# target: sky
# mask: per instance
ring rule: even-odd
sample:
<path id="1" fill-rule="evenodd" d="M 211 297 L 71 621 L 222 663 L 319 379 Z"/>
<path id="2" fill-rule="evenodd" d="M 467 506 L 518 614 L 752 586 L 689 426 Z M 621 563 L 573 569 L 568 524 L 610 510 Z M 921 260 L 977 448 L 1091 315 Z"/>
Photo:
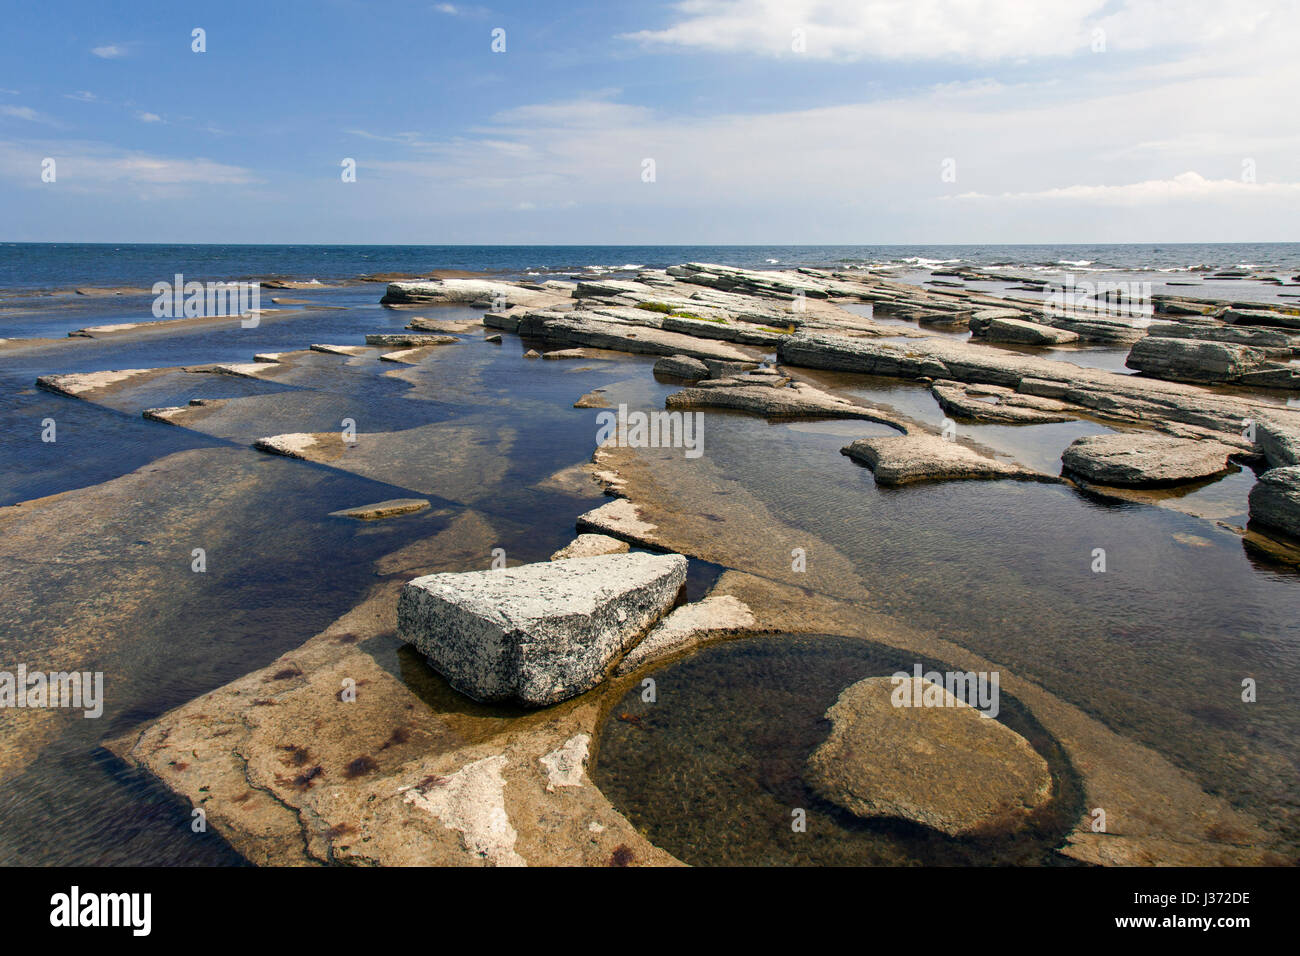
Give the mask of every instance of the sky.
<path id="1" fill-rule="evenodd" d="M 333 0 L 113 3 L 47 0 L 13 7 L 0 40 L 0 241 L 513 244 L 826 244 L 1300 241 L 1300 3 L 1295 0 L 730 0 L 434 3 Z"/>

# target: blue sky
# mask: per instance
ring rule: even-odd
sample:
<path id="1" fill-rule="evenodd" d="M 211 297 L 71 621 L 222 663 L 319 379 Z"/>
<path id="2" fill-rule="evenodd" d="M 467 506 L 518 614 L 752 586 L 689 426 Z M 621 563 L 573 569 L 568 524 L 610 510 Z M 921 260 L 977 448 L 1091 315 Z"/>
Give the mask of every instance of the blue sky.
<path id="1" fill-rule="evenodd" d="M 1294 0 L 856 0 L 692 0 L 682 3 L 570 3 L 260 2 L 111 4 L 51 0 L 10 17 L 0 44 L 0 239 L 14 241 L 561 243 L 777 243 L 1294 241 L 1300 238 L 1300 126 L 1293 117 L 1300 87 L 1300 13 Z M 356 160 L 356 182 L 342 182 L 340 162 Z M 206 52 L 191 51 L 194 28 L 206 31 Z M 46 158 L 55 160 L 55 181 L 40 178 Z M 505 52 L 492 52 L 496 29 L 505 30 Z"/>

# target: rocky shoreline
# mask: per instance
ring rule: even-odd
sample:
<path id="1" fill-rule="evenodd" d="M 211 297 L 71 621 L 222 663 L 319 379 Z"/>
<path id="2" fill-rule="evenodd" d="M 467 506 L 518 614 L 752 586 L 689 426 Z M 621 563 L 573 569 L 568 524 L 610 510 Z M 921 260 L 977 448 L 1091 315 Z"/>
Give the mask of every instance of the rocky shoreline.
<path id="1" fill-rule="evenodd" d="M 683 457 L 627 443 L 621 432 L 576 476 L 612 498 L 576 518 L 575 539 L 546 561 L 482 570 L 483 513 L 466 510 L 356 607 L 295 651 L 107 743 L 108 749 L 190 802 L 241 855 L 259 864 L 663 865 L 680 862 L 643 836 L 586 774 L 612 707 L 662 667 L 711 643 L 759 633 L 829 633 L 861 637 L 981 670 L 995 669 L 1069 756 L 1091 807 L 1108 806 L 1121 825 L 1099 833 L 1084 813 L 1056 852 L 1094 865 L 1275 863 L 1264 821 L 1204 790 L 1185 770 L 1005 667 L 872 610 L 851 564 L 828 545 L 816 552 L 837 565 L 834 584 L 813 588 L 760 546 L 779 523 L 753 500 L 708 490 Z M 391 282 L 382 301 L 391 308 L 433 313 L 411 319 L 406 333 L 366 333 L 364 346 L 318 344 L 203 369 L 287 387 L 311 373 L 311 363 L 388 359 L 397 375 L 416 374 L 431 355 L 461 349 L 473 327 L 441 328 L 435 312 L 443 303 L 481 307 L 483 334 L 510 337 L 541 356 L 598 362 L 607 353 L 655 356 L 654 376 L 673 385 L 665 410 L 875 427 L 842 447 L 884 487 L 969 479 L 1017 479 L 1101 492 L 1189 485 L 1244 466 L 1260 473 L 1249 499 L 1252 533 L 1300 563 L 1300 412 L 1266 396 L 1300 390 L 1293 358 L 1300 354 L 1300 308 L 1164 297 L 1149 327 L 1095 315 L 1079 317 L 1015 299 L 947 287 L 923 288 L 868 275 L 813 269 L 763 272 L 690 262 L 625 280 L 503 282 L 473 278 Z M 808 769 L 827 799 L 862 817 L 902 818 L 955 837 L 1016 828 L 1053 800 L 1058 783 L 1029 743 L 1000 725 L 990 737 L 958 710 L 918 711 L 896 728 L 877 704 L 879 684 L 848 686 L 828 715 L 834 727 Z M 258 436 L 246 444 L 269 454 L 363 474 L 379 474 L 408 447 L 381 430 L 361 433 L 360 452 L 336 432 L 318 430 Z M 1013 427 L 1087 422 L 1112 432 L 1063 444 L 1055 472 L 1027 466 L 962 434 L 967 422 Z M 926 387 L 947 417 L 924 421 L 819 386 L 825 372 L 881 377 Z M 98 404 L 198 367 L 43 375 L 35 383 L 43 390 Z M 145 409 L 151 420 L 222 437 L 245 397 Z M 1129 345 L 1132 375 L 1087 368 L 1030 351 L 1091 342 Z M 867 771 L 928 739 L 945 739 L 958 751 L 929 773 L 884 775 Z M 430 508 L 430 499 L 411 496 L 332 513 L 365 522 L 403 521 Z M 684 600 L 688 558 L 726 568 L 704 597 Z M 400 644 L 401 674 L 384 668 L 369 649 Z M 965 786 L 961 773 L 987 778 L 1009 767 L 1004 789 Z M 694 481 L 711 521 L 682 506 Z M 878 751 L 853 745 L 858 736 L 881 730 Z M 872 317 L 846 309 L 870 303 Z"/>

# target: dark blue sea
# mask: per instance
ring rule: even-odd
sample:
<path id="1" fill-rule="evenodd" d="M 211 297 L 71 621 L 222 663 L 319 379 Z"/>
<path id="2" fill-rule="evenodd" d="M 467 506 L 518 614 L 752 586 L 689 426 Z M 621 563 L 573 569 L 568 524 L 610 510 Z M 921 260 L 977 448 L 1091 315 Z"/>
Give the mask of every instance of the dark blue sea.
<path id="1" fill-rule="evenodd" d="M 1202 244 L 823 246 L 582 246 L 425 246 L 0 243 L 0 290 L 62 291 L 78 287 L 150 286 L 181 271 L 189 280 L 280 278 L 300 280 L 340 281 L 377 273 L 419 276 L 438 270 L 457 270 L 512 278 L 530 275 L 607 275 L 698 261 L 752 268 L 830 267 L 844 269 L 888 266 L 927 269 L 962 266 L 1050 271 L 1111 271 L 1177 274 L 1240 268 L 1289 280 L 1300 271 L 1300 243 Z"/>

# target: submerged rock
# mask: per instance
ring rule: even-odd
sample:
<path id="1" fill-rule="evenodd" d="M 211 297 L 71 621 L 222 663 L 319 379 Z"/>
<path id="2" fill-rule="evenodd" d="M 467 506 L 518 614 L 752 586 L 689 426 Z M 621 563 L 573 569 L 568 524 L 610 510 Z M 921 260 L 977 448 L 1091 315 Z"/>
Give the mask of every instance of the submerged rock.
<path id="1" fill-rule="evenodd" d="M 329 513 L 333 517 L 346 517 L 361 520 L 371 520 L 382 519 L 421 511 L 430 507 L 430 503 L 427 499 L 417 498 L 389 499 L 388 500 L 368 505 L 344 509 Z"/>
<path id="2" fill-rule="evenodd" d="M 934 703 L 926 706 L 895 706 L 895 680 L 889 676 L 864 679 L 846 689 L 825 715 L 833 723 L 830 737 L 808 758 L 807 780 L 822 797 L 863 818 L 896 817 L 919 823 L 953 836 L 1002 833 L 1018 828 L 1033 811 L 1050 801 L 1053 783 L 1047 763 L 1022 736 L 957 699 L 943 687 L 911 676 L 911 702 L 921 702 L 927 689 Z"/>
<path id="3" fill-rule="evenodd" d="M 879 485 L 894 485 L 931 480 L 1014 478 L 1053 481 L 1058 480 L 1016 465 L 995 460 L 957 443 L 928 433 L 860 439 L 843 448 L 841 452 L 872 470 Z"/>
<path id="4" fill-rule="evenodd" d="M 617 554 L 549 562 L 491 571 L 432 575 L 414 579 L 404 586 L 398 605 L 398 635 L 426 656 L 430 664 L 461 692 L 479 701 L 511 701 L 534 707 L 557 703 L 593 688 L 674 602 L 687 574 L 687 559 L 680 555 Z"/>
<path id="5" fill-rule="evenodd" d="M 1198 441 L 1147 433 L 1127 433 L 1085 436 L 1074 441 L 1062 455 L 1064 471 L 1098 484 L 1125 486 L 1165 485 L 1198 480 L 1222 474 L 1229 470 L 1228 457 L 1235 449 L 1214 441 Z"/>
<path id="6" fill-rule="evenodd" d="M 1259 478 L 1249 495 L 1249 512 L 1251 521 L 1265 527 L 1281 531 L 1300 540 L 1300 465 L 1269 469 Z"/>

